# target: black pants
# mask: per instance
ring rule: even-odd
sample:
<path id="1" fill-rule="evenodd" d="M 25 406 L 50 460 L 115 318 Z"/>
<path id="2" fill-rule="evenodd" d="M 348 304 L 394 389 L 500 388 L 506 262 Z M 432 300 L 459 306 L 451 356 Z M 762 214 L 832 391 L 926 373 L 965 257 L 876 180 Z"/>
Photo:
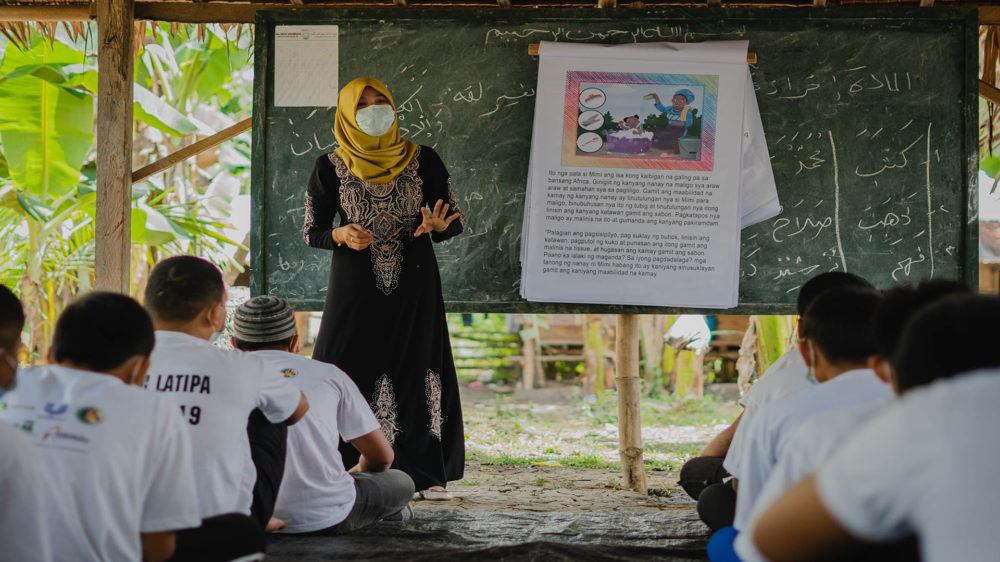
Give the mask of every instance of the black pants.
<path id="1" fill-rule="evenodd" d="M 708 486 L 715 484 L 721 484 L 729 474 L 723 466 L 724 457 L 699 456 L 691 459 L 684 464 L 680 472 L 680 479 L 678 483 L 692 499 L 698 500 L 703 490 Z"/>
<path id="2" fill-rule="evenodd" d="M 251 456 L 257 472 L 257 478 L 253 491 L 253 497 L 251 509 L 251 516 L 263 530 L 265 528 L 273 513 L 278 492 L 283 475 L 286 452 L 287 428 L 284 424 L 271 424 L 259 409 L 255 409 L 249 417 L 247 429 L 251 451 Z"/>
<path id="3" fill-rule="evenodd" d="M 265 548 L 265 539 L 263 530 L 252 517 L 238 513 L 220 515 L 204 519 L 200 527 L 176 532 L 176 550 L 168 562 L 217 562 L 228 561 L 257 554 L 263 555 Z"/>
<path id="4" fill-rule="evenodd" d="M 383 472 L 364 472 L 352 474 L 356 491 L 356 498 L 351 511 L 343 521 L 329 528 L 311 533 L 325 535 L 348 533 L 373 524 L 397 514 L 407 506 L 415 490 L 413 480 L 404 472 L 394 469 Z"/>
<path id="5" fill-rule="evenodd" d="M 679 484 L 692 498 L 697 500 L 699 517 L 714 531 L 726 526 L 732 525 L 735 516 L 736 492 L 732 485 L 732 481 L 723 481 L 729 474 L 723 466 L 724 457 L 702 457 L 691 458 L 681 469 Z"/>

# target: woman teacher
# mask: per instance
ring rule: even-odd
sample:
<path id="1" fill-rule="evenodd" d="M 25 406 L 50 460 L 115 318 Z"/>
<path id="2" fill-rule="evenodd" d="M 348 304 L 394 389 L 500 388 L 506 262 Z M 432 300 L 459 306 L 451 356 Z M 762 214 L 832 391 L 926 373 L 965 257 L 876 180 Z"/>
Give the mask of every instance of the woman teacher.
<path id="1" fill-rule="evenodd" d="M 426 499 L 448 499 L 446 482 L 462 478 L 464 470 L 464 432 L 457 382 L 444 309 L 439 272 L 431 241 L 442 242 L 462 232 L 466 222 L 458 209 L 447 170 L 435 150 L 401 138 L 390 93 L 382 83 L 372 78 L 357 78 L 339 92 L 334 132 L 340 147 L 317 159 L 308 184 L 303 237 L 310 246 L 334 251 L 323 317 L 312 357 L 341 367 L 356 383 L 371 406 L 396 454 L 393 466 L 409 474 Z M 351 444 L 340 444 L 346 468 L 356 465 L 359 455 Z M 339 215 L 339 227 L 334 228 L 334 217 Z"/>

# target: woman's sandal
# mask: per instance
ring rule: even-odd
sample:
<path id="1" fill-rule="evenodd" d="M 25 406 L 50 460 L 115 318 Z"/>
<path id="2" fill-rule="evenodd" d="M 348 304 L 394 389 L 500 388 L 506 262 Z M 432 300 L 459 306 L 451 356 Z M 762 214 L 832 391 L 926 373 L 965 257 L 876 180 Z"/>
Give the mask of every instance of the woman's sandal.
<path id="1" fill-rule="evenodd" d="M 424 500 L 431 501 L 447 501 L 453 499 L 453 497 L 444 487 L 438 486 L 433 486 L 425 490 L 419 492 L 420 497 Z"/>

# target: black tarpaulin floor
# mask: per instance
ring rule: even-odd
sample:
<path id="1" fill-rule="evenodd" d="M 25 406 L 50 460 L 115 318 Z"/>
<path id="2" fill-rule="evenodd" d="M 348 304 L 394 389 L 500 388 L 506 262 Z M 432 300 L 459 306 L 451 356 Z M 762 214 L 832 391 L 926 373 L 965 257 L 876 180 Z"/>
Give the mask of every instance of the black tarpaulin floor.
<path id="1" fill-rule="evenodd" d="M 699 520 L 694 509 L 688 507 L 658 511 L 628 512 L 529 512 L 503 513 L 462 510 L 416 510 L 414 520 L 406 522 L 385 522 L 349 535 L 331 537 L 270 535 L 267 560 L 295 562 L 343 560 L 469 561 L 542 560 L 548 561 L 647 560 L 682 560 L 705 559 L 705 546 L 710 532 Z"/>

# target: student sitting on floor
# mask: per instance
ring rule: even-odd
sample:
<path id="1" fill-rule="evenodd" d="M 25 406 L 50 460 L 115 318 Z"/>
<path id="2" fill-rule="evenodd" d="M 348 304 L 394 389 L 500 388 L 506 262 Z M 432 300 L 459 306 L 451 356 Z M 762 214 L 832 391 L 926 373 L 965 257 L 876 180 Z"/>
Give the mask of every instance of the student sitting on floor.
<path id="1" fill-rule="evenodd" d="M 135 387 L 142 384 L 154 344 L 153 327 L 147 314 L 135 300 L 114 293 L 90 293 L 68 306 L 56 322 L 49 358 L 52 365 L 20 372 L 16 388 L 3 396 L 6 407 L 0 413 L 4 420 L 27 430 L 39 458 L 46 510 L 47 539 L 56 560 L 166 560 L 175 550 L 175 530 L 196 527 L 201 523 L 188 432 L 173 402 Z M 9 543 L 3 543 L 4 556 Z"/>
<path id="2" fill-rule="evenodd" d="M 886 543 L 916 533 L 924 562 L 963 560 L 995 560 L 1000 549 L 1000 535 L 996 528 L 997 507 L 1000 503 L 1000 489 L 992 485 L 1000 459 L 1000 448 L 996 447 L 996 428 L 1000 426 L 1000 356 L 996 351 L 996 322 L 1000 315 L 1000 298 L 968 295 L 946 299 L 921 311 L 905 328 L 899 350 L 893 362 L 903 398 L 854 435 L 817 472 L 788 491 L 762 515 L 752 536 L 758 549 L 768 560 L 787 561 L 848 556 L 864 541 Z M 949 377 L 925 388 L 909 389 L 943 377 Z"/>
<path id="3" fill-rule="evenodd" d="M 147 389 L 170 395 L 178 406 L 191 431 L 202 518 L 209 518 L 225 514 L 251 515 L 257 523 L 260 538 L 271 516 L 284 465 L 286 424 L 298 422 L 309 408 L 306 398 L 277 368 L 258 357 L 235 350 L 226 351 L 210 345 L 226 327 L 226 290 L 220 271 L 209 262 L 192 256 L 175 256 L 158 263 L 151 271 L 145 293 L 145 303 L 156 328 L 156 345 L 146 384 Z M 200 547 L 213 538 L 203 534 L 190 533 L 180 536 L 180 549 Z"/>
<path id="4" fill-rule="evenodd" d="M 739 402 L 745 410 L 734 422 L 709 443 L 699 456 L 691 459 L 682 467 L 679 483 L 692 498 L 698 501 L 699 516 L 713 531 L 732 524 L 734 518 L 738 475 L 744 469 L 739 464 L 745 442 L 745 428 L 756 413 L 766 404 L 814 386 L 815 381 L 810 379 L 809 371 L 798 349 L 791 349 L 780 357 L 751 387 Z M 868 281 L 856 275 L 842 272 L 828 272 L 813 277 L 802 286 L 797 298 L 797 310 L 800 317 L 817 297 L 826 291 L 840 287 L 874 288 Z M 730 473 L 736 477 L 725 482 Z M 801 321 L 798 327 L 801 338 Z"/>
<path id="5" fill-rule="evenodd" d="M 53 558 L 48 541 L 42 490 L 41 471 L 37 456 L 29 440 L 22 432 L 33 427 L 12 427 L 0 414 L 0 541 L 3 559 L 47 562 Z M 0 283 L 0 413 L 6 408 L 5 394 L 15 388 L 18 366 L 18 356 L 25 319 L 22 306 L 11 290 Z"/>
<path id="6" fill-rule="evenodd" d="M 293 311 L 283 299 L 270 296 L 258 296 L 241 305 L 235 313 L 233 346 L 265 358 L 304 391 L 311 405 L 310 410 L 299 424 L 289 430 L 284 478 L 277 499 L 274 515 L 287 525 L 278 532 L 332 534 L 352 531 L 386 519 L 405 520 L 413 517 L 408 504 L 414 492 L 414 483 L 406 473 L 390 468 L 394 453 L 370 407 L 352 380 L 336 366 L 298 356 L 299 342 Z M 361 453 L 359 463 L 346 472 L 338 446 L 340 437 L 354 445 Z"/>
<path id="7" fill-rule="evenodd" d="M 733 526 L 738 530 L 743 529 L 765 480 L 782 454 L 787 443 L 796 429 L 806 420 L 823 412 L 852 406 L 866 402 L 884 400 L 891 396 L 891 388 L 867 367 L 869 358 L 875 353 L 873 319 L 879 296 L 876 291 L 843 288 L 826 291 L 812 303 L 802 318 L 801 338 L 798 347 L 813 376 L 819 384 L 815 387 L 771 403 L 761 410 L 746 427 L 746 445 L 739 463 L 745 470 L 739 474 L 736 513 Z"/>
<path id="8" fill-rule="evenodd" d="M 770 504 L 832 456 L 843 442 L 873 417 L 884 410 L 892 401 L 871 400 L 849 408 L 839 409 L 815 416 L 802 423 L 787 444 L 773 471 L 768 475 L 763 488 L 752 510 L 747 525 L 735 540 L 735 554 L 744 562 L 764 560 L 754 547 L 751 539 L 755 523 Z M 969 287 L 956 281 L 930 280 L 915 287 L 908 285 L 896 287 L 884 293 L 874 316 L 874 332 L 877 353 L 870 359 L 870 365 L 880 378 L 896 387 L 897 381 L 889 360 L 894 356 L 905 324 L 921 309 L 948 296 L 972 293 Z M 894 546 L 890 549 L 871 553 L 871 559 L 907 560 L 916 558 L 915 542 Z"/>

